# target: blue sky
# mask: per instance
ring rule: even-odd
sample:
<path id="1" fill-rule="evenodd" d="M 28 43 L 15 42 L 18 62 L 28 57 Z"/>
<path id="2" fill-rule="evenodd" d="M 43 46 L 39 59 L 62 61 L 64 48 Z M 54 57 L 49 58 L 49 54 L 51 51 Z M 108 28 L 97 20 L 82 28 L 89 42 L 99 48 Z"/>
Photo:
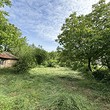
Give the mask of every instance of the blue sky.
<path id="1" fill-rule="evenodd" d="M 98 0 L 11 0 L 12 2 L 12 7 L 10 8 L 6 8 L 6 11 L 8 11 L 10 16 L 9 17 L 9 21 L 14 24 L 22 31 L 23 35 L 23 36 L 27 36 L 27 39 L 29 43 L 30 44 L 34 43 L 36 46 L 40 45 L 44 46 L 42 47 L 48 51 L 51 51 L 56 50 L 56 49 L 58 45 L 55 41 L 55 40 L 60 32 L 61 27 L 65 21 L 65 20 L 72 12 L 76 12 L 79 14 L 86 14 L 90 12 L 91 12 L 92 3 L 93 4 L 98 2 Z"/>

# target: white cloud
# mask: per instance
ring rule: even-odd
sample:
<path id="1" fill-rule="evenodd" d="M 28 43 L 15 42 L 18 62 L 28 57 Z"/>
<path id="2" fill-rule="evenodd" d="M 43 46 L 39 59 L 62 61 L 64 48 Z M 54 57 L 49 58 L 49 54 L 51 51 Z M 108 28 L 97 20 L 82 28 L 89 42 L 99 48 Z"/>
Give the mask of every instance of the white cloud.
<path id="1" fill-rule="evenodd" d="M 79 14 L 86 14 L 90 12 L 91 12 L 92 4 L 96 3 L 100 0 L 14 0 L 12 1 L 13 5 L 10 9 L 8 7 L 7 10 L 9 11 L 10 15 L 10 21 L 16 25 L 24 32 L 26 32 L 23 34 L 27 34 L 27 32 L 30 36 L 33 33 L 36 35 L 31 37 L 35 37 L 35 36 L 44 38 L 48 40 L 53 40 L 57 38 L 57 36 L 60 32 L 61 27 L 65 20 L 72 12 L 76 12 Z M 106 0 L 109 1 L 110 1 L 110 0 Z"/>
<path id="2" fill-rule="evenodd" d="M 75 11 L 79 14 L 85 13 L 85 14 L 89 12 L 91 10 L 91 6 L 92 4 L 97 2 L 99 0 L 54 0 L 56 1 L 48 0 L 13 0 L 13 3 L 14 5 L 10 11 L 10 19 L 16 20 L 15 21 L 15 22 L 19 27 L 23 27 L 24 25 L 24 29 L 28 31 L 28 29 L 29 29 L 40 34 L 41 34 L 42 37 L 48 38 L 54 40 L 52 39 L 56 39 L 57 36 L 60 31 L 60 29 L 66 18 L 74 11 Z"/>

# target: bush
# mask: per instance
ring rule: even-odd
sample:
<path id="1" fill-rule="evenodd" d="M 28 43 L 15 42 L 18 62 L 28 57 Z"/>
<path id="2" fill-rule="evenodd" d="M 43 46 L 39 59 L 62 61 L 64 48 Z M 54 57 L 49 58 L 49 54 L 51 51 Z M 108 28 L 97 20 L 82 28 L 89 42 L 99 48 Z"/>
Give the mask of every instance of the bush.
<path id="1" fill-rule="evenodd" d="M 72 68 L 72 70 L 76 70 L 85 72 L 87 68 L 86 65 L 85 66 L 82 62 L 76 61 L 75 62 L 71 62 L 70 66 L 68 66 Z"/>
<path id="2" fill-rule="evenodd" d="M 49 60 L 47 63 L 47 67 L 56 67 L 57 63 L 57 61 L 55 60 Z"/>
<path id="3" fill-rule="evenodd" d="M 46 61 L 48 56 L 47 52 L 43 49 L 41 48 L 36 48 L 35 51 L 35 57 L 34 55 L 36 62 L 36 64 L 40 65 Z"/>
<path id="4" fill-rule="evenodd" d="M 110 81 L 110 76 L 109 71 L 105 70 L 99 70 L 95 71 L 92 73 L 94 77 L 96 80 L 101 80 L 99 81 L 103 80 L 101 81 L 106 82 Z"/>
<path id="5" fill-rule="evenodd" d="M 18 73 L 23 73 L 27 72 L 30 68 L 35 67 L 35 63 L 34 59 L 31 54 L 27 54 L 27 55 L 20 57 L 18 61 L 15 65 L 15 71 Z"/>

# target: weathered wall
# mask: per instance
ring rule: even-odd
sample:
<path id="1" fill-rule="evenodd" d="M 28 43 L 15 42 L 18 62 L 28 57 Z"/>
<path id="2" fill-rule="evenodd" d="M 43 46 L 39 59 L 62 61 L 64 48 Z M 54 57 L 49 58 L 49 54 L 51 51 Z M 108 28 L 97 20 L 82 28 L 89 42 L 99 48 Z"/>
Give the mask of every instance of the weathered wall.
<path id="1" fill-rule="evenodd" d="M 0 64 L 0 68 L 4 68 L 11 67 L 18 61 L 14 60 L 4 60 L 2 64 Z"/>

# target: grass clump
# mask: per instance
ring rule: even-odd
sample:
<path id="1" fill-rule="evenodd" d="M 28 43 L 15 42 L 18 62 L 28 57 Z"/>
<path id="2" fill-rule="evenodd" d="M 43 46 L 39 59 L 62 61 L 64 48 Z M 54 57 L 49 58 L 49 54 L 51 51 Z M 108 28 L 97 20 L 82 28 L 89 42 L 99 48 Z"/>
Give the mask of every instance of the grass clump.
<path id="1" fill-rule="evenodd" d="M 45 101 L 42 102 L 43 105 L 40 106 L 44 108 L 42 109 L 51 110 L 79 110 L 79 109 L 76 102 L 75 103 L 74 97 L 73 97 L 70 95 L 66 93 L 58 94 L 60 93 L 56 94 L 53 96 L 46 98 Z"/>

